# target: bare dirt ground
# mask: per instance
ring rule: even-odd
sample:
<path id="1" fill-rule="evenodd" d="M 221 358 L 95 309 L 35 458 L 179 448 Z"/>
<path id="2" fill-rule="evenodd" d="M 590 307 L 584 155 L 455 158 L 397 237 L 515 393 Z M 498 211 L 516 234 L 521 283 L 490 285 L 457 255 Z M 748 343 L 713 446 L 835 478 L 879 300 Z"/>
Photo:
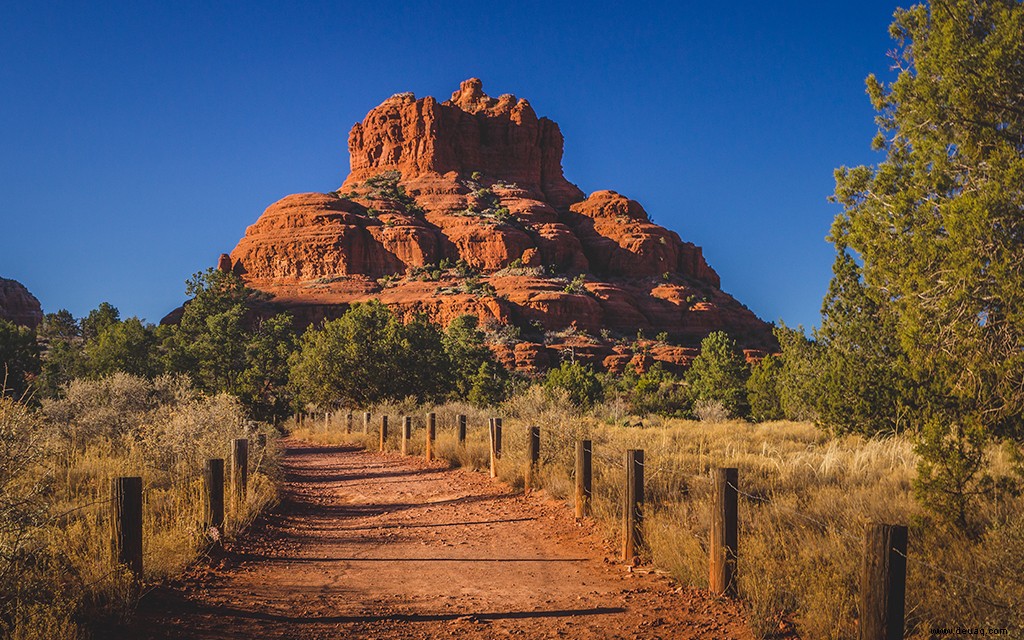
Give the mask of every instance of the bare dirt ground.
<path id="1" fill-rule="evenodd" d="M 700 591 L 678 587 L 666 577 L 642 570 L 629 571 L 589 524 L 577 525 L 569 508 L 538 493 L 522 494 L 479 473 L 427 465 L 423 460 L 285 440 L 283 502 L 228 548 L 220 559 L 198 563 L 188 574 L 150 593 L 143 601 L 135 623 L 118 636 L 155 639 L 312 638 L 695 638 L 753 639 L 735 603 L 714 600 Z"/>

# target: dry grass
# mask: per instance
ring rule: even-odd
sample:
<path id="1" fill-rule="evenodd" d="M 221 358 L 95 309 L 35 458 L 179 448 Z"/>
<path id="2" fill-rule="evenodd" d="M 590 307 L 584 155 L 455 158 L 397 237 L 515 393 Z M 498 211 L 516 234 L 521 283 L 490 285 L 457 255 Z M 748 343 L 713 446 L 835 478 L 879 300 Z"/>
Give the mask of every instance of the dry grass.
<path id="1" fill-rule="evenodd" d="M 870 522 L 904 523 L 910 527 L 907 609 L 908 638 L 928 638 L 933 628 L 947 626 L 1024 629 L 1024 500 L 1015 497 L 982 504 L 982 518 L 990 524 L 984 539 L 975 542 L 934 525 L 911 493 L 917 458 L 909 438 L 830 438 L 808 423 L 779 422 L 756 424 L 734 421 L 712 423 L 650 417 L 629 419 L 613 406 L 584 415 L 565 409 L 564 399 L 551 399 L 535 386 L 491 413 L 458 402 L 429 408 L 410 403 L 373 407 L 373 430 L 364 442 L 376 449 L 380 413 L 390 414 L 390 448 L 397 451 L 401 415 L 416 415 L 415 452 L 422 452 L 424 412 L 434 410 L 438 421 L 437 452 L 454 465 L 479 470 L 488 469 L 487 417 L 504 416 L 503 452 L 498 476 L 515 487 L 523 487 L 527 426 L 538 425 L 542 430 L 542 464 L 537 477 L 544 488 L 556 498 L 572 500 L 575 440 L 590 437 L 594 448 L 594 515 L 610 539 L 619 539 L 625 450 L 634 448 L 646 451 L 645 557 L 686 585 L 708 586 L 708 534 L 710 526 L 711 470 L 716 467 L 738 467 L 740 488 L 739 591 L 756 634 L 768 638 L 778 633 L 783 623 L 793 623 L 803 638 L 857 638 L 857 597 L 865 525 Z M 467 446 L 459 447 L 455 434 L 456 414 L 468 415 Z M 1011 463 L 1000 451 L 991 451 L 990 466 L 1006 469 Z M 304 435 L 317 439 L 337 436 L 314 429 Z M 360 430 L 363 418 L 357 412 L 355 423 Z"/>
<path id="2" fill-rule="evenodd" d="M 249 489 L 246 503 L 228 508 L 226 534 L 231 537 L 276 497 L 272 445 L 261 450 L 254 438 L 258 426 L 246 422 L 238 402 L 225 394 L 207 398 L 195 393 L 182 378 L 161 378 L 154 382 L 119 374 L 100 382 L 73 381 L 65 399 L 46 404 L 41 412 L 31 412 L 23 405 L 5 399 L 0 406 L 0 423 L 5 447 L 16 443 L 32 451 L 33 456 L 0 457 L 0 478 L 9 478 L 12 490 L 37 507 L 30 518 L 15 519 L 5 512 L 0 546 L 5 568 L 2 574 L 3 604 L 0 626 L 6 638 L 77 638 L 87 634 L 90 625 L 101 620 L 115 620 L 129 615 L 139 594 L 139 585 L 124 571 L 115 567 L 111 549 L 110 490 L 114 477 L 132 475 L 143 477 L 144 583 L 179 573 L 209 542 L 204 526 L 202 468 L 206 458 L 228 458 L 232 438 L 251 437 Z"/>

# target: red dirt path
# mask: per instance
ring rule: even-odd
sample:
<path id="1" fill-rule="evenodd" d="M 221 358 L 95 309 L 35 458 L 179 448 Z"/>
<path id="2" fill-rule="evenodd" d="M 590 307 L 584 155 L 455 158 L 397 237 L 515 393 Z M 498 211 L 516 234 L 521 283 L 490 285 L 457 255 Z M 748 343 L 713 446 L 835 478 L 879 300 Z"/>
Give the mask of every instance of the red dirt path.
<path id="1" fill-rule="evenodd" d="M 523 495 L 478 473 L 427 465 L 423 460 L 284 440 L 282 503 L 227 549 L 224 559 L 204 564 L 145 598 L 129 636 L 148 639 L 319 638 L 484 638 L 515 636 L 526 638 L 694 638 L 751 639 L 735 603 L 716 601 L 699 591 L 676 587 L 668 578 L 643 571 L 628 572 L 591 526 L 576 525 L 569 508 L 538 493 Z"/>

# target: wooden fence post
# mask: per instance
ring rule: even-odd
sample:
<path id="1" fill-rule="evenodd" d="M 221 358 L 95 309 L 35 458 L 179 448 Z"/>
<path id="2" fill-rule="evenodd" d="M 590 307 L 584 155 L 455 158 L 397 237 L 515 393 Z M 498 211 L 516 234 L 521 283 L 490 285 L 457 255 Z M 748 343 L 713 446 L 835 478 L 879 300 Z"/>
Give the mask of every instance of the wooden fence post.
<path id="1" fill-rule="evenodd" d="M 371 413 L 369 412 L 364 412 L 363 419 L 364 417 L 363 428 L 363 434 L 370 434 Z"/>
<path id="2" fill-rule="evenodd" d="M 408 455 L 408 447 L 412 432 L 412 418 L 406 415 L 403 419 L 403 425 L 401 449 L 402 455 Z"/>
<path id="3" fill-rule="evenodd" d="M 906 580 L 906 558 L 908 531 L 906 526 L 871 523 L 866 529 L 863 569 L 860 588 L 860 599 L 859 624 L 861 640 L 900 640 L 904 637 Z"/>
<path id="4" fill-rule="evenodd" d="M 467 416 L 461 414 L 457 416 L 458 434 L 458 444 L 463 447 L 465 446 L 467 431 Z"/>
<path id="5" fill-rule="evenodd" d="M 581 440 L 576 443 L 575 500 L 575 518 L 581 518 L 589 516 L 591 512 L 592 486 L 592 440 Z"/>
<path id="6" fill-rule="evenodd" d="M 382 453 L 385 449 L 387 437 L 388 425 L 388 415 L 381 415 L 381 422 L 379 432 L 379 449 Z"/>
<path id="7" fill-rule="evenodd" d="M 623 560 L 630 563 L 635 562 L 642 544 L 642 529 L 644 494 L 644 450 L 627 450 L 626 455 L 626 479 L 624 513 L 623 542 Z"/>
<path id="8" fill-rule="evenodd" d="M 527 463 L 525 475 L 525 485 L 527 489 L 532 489 L 535 480 L 536 470 L 539 462 L 540 442 L 540 426 L 529 426 L 527 436 Z"/>
<path id="9" fill-rule="evenodd" d="M 346 434 L 351 434 L 353 425 L 353 416 L 352 412 L 348 412 L 346 418 Z"/>
<path id="10" fill-rule="evenodd" d="M 113 539 L 116 562 L 127 566 L 136 578 L 141 578 L 143 570 L 142 517 L 142 477 L 119 477 L 114 479 L 112 488 L 113 532 Z"/>
<path id="11" fill-rule="evenodd" d="M 715 470 L 709 555 L 710 563 L 709 588 L 713 594 L 737 597 L 738 519 L 737 493 L 738 487 L 738 470 L 734 468 L 720 468 Z"/>
<path id="12" fill-rule="evenodd" d="M 488 431 L 489 435 L 489 448 L 490 470 L 490 478 L 497 478 L 497 445 L 496 440 L 497 436 L 496 431 L 495 418 L 490 418 Z"/>
<path id="13" fill-rule="evenodd" d="M 494 417 L 495 446 L 496 457 L 500 459 L 502 452 L 502 418 L 498 417 Z"/>
<path id="14" fill-rule="evenodd" d="M 433 411 L 427 414 L 425 459 L 428 462 L 432 461 L 433 457 L 433 444 L 436 434 L 436 415 Z"/>
<path id="15" fill-rule="evenodd" d="M 204 480 L 206 492 L 206 498 L 205 523 L 206 527 L 216 529 L 218 537 L 222 532 L 224 521 L 224 459 L 207 459 L 204 471 Z"/>
<path id="16" fill-rule="evenodd" d="M 234 439 L 232 443 L 232 469 L 231 478 L 233 499 L 235 502 L 236 517 L 243 507 L 247 494 L 248 464 L 248 457 L 249 443 L 248 439 Z"/>

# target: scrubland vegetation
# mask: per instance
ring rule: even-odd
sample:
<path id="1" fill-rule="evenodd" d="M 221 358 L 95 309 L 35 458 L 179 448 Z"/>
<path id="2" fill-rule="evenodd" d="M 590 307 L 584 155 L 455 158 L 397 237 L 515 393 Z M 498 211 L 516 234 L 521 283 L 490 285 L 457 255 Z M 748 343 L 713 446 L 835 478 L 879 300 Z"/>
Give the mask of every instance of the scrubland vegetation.
<path id="1" fill-rule="evenodd" d="M 238 400 L 225 394 L 205 395 L 196 391 L 185 377 L 163 376 L 150 380 L 122 373 L 97 380 L 76 380 L 65 386 L 61 399 L 47 400 L 38 408 L 5 396 L 0 402 L 0 635 L 11 638 L 78 638 L 128 616 L 142 591 L 126 568 L 115 566 L 111 542 L 111 484 L 114 477 L 131 475 L 143 478 L 143 585 L 178 573 L 212 542 L 203 524 L 202 465 L 208 457 L 227 458 L 232 438 L 253 437 L 256 426 L 246 420 Z M 232 536 L 275 498 L 273 452 L 253 447 L 248 500 L 229 509 L 224 535 Z"/>

